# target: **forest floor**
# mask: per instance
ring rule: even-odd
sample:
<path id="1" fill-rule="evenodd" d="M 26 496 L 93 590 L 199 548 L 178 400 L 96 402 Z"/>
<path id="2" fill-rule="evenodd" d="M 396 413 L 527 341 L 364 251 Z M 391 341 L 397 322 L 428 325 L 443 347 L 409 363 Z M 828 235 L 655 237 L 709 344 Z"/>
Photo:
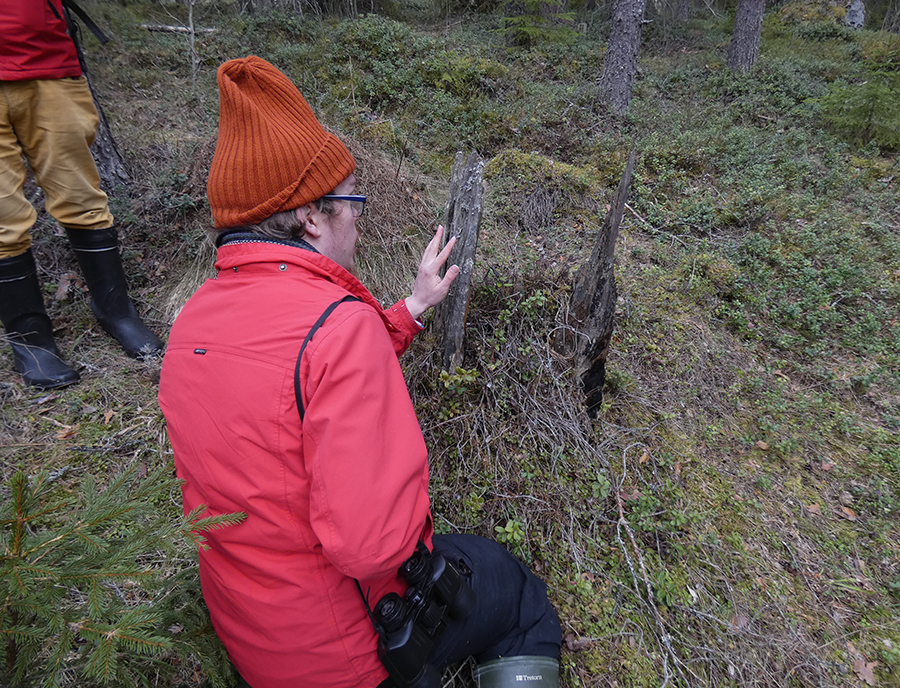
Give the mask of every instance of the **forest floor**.
<path id="1" fill-rule="evenodd" d="M 648 25 L 632 107 L 626 119 L 617 121 L 597 100 L 596 85 L 604 49 L 602 16 L 586 16 L 587 33 L 510 48 L 491 16 L 477 15 L 423 25 L 374 16 L 351 20 L 237 14 L 230 6 L 199 5 L 193 21 L 216 31 L 199 35 L 195 80 L 186 36 L 146 31 L 140 25 L 184 23 L 184 7 L 146 2 L 83 4 L 115 40 L 104 48 L 86 36 L 92 79 L 131 172 L 132 184 L 111 193 L 133 295 L 148 324 L 164 336 L 188 295 L 214 271 L 204 179 L 214 149 L 217 118 L 216 67 L 226 59 L 257 53 L 283 69 L 356 156 L 361 192 L 369 195 L 359 259 L 361 278 L 385 304 L 408 293 L 420 253 L 442 215 L 454 152 L 475 149 L 486 159 L 487 192 L 463 367 L 442 373 L 431 326 L 402 361 L 431 454 L 433 508 L 438 532 L 463 531 L 494 537 L 524 559 L 545 580 L 564 627 L 563 686 L 900 686 L 900 168 L 890 143 L 868 140 L 836 114 L 828 94 L 877 98 L 865 85 L 882 82 L 897 103 L 898 36 L 799 21 L 775 10 L 766 18 L 760 62 L 749 76 L 733 76 L 724 66 L 729 27 L 725 17 L 705 16 L 682 25 L 661 21 Z M 160 363 L 127 359 L 94 321 L 75 260 L 53 220 L 42 212 L 34 232 L 35 252 L 61 349 L 83 377 L 80 385 L 40 393 L 22 386 L 7 350 L 0 352 L 0 478 L 46 470 L 103 479 L 127 467 L 169 465 L 173 458 L 156 398 Z M 616 252 L 618 310 L 599 417 L 588 418 L 570 360 L 553 351 L 553 334 L 565 326 L 575 273 L 591 249 L 631 150 L 638 152 L 635 177 Z M 466 664 L 446 676 L 448 686 L 471 686 Z M 177 497 L 158 508 L 178 514 Z"/>

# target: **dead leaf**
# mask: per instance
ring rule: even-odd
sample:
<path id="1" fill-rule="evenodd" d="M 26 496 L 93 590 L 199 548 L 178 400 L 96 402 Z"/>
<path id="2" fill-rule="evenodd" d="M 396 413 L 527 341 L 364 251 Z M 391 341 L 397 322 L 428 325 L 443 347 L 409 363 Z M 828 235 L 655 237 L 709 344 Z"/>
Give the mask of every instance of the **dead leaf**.
<path id="1" fill-rule="evenodd" d="M 737 632 L 745 630 L 749 627 L 750 620 L 747 616 L 734 614 L 729 621 L 729 629 L 733 632 Z"/>
<path id="2" fill-rule="evenodd" d="M 840 515 L 848 520 L 853 521 L 857 521 L 857 516 L 854 510 L 847 506 L 843 506 L 840 511 Z"/>
<path id="3" fill-rule="evenodd" d="M 769 444 L 761 440 L 755 443 L 758 448 L 764 451 L 769 449 Z"/>
<path id="4" fill-rule="evenodd" d="M 861 658 L 854 661 L 854 670 L 859 678 L 861 680 L 870 686 L 876 685 L 873 669 L 878 666 L 878 662 L 866 662 L 864 658 Z"/>
<path id="5" fill-rule="evenodd" d="M 650 458 L 650 457 L 649 453 L 645 452 L 642 455 L 639 460 L 639 464 L 644 464 L 648 462 Z"/>
<path id="6" fill-rule="evenodd" d="M 566 645 L 569 650 L 575 652 L 585 649 L 591 645 L 592 641 L 588 639 L 583 639 L 577 638 L 574 634 L 570 633 L 565 638 Z"/>
<path id="7" fill-rule="evenodd" d="M 827 461 L 823 460 L 821 463 L 821 468 L 822 470 L 827 472 L 831 470 L 835 465 L 834 463 Z"/>
<path id="8" fill-rule="evenodd" d="M 681 478 L 681 472 L 682 468 L 680 463 L 676 462 L 673 467 L 674 472 L 677 478 Z"/>
<path id="9" fill-rule="evenodd" d="M 53 297 L 53 301 L 59 301 L 65 299 L 72 283 L 73 279 L 77 279 L 77 275 L 71 272 L 66 272 L 61 277 L 56 291 Z"/>
<path id="10" fill-rule="evenodd" d="M 71 426 L 64 426 L 56 432 L 55 436 L 57 440 L 62 440 L 69 439 L 75 436 L 80 428 L 80 424 L 76 424 Z"/>
<path id="11" fill-rule="evenodd" d="M 115 416 L 115 412 L 111 410 L 108 410 L 104 415 L 104 424 L 108 425 L 111 421 L 114 416 Z"/>
<path id="12" fill-rule="evenodd" d="M 821 515 L 821 509 L 819 505 L 820 504 L 815 504 L 815 503 L 808 506 L 807 505 L 807 510 L 811 513 L 818 515 Z"/>

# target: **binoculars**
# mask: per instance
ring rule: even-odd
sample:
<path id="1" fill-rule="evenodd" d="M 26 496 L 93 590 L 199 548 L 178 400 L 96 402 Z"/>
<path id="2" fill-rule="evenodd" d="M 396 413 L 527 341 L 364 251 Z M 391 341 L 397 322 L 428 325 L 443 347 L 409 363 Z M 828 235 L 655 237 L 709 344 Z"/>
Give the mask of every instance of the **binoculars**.
<path id="1" fill-rule="evenodd" d="M 458 620 L 464 618 L 474 609 L 476 596 L 466 579 L 440 554 L 432 554 L 421 541 L 412 556 L 401 565 L 399 573 L 410 586 L 403 597 L 395 593 L 388 593 L 379 600 L 373 612 L 379 628 L 378 656 L 398 688 L 441 688 L 441 672 L 427 661 L 435 640 L 445 629 L 445 615 Z"/>

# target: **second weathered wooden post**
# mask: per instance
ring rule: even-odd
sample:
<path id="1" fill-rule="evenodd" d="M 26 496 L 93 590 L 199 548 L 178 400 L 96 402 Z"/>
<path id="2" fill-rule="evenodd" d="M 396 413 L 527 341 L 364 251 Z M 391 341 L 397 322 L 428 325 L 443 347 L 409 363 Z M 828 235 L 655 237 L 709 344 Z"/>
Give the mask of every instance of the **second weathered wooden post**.
<path id="1" fill-rule="evenodd" d="M 445 212 L 445 240 L 457 236 L 457 242 L 446 265 L 459 265 L 460 273 L 454 282 L 446 299 L 436 308 L 435 321 L 437 331 L 442 340 L 442 368 L 446 371 L 453 371 L 462 364 L 466 318 L 473 278 L 476 249 L 483 209 L 484 184 L 483 179 L 485 162 L 473 151 L 464 161 L 462 152 L 457 152 L 451 176 L 449 197 Z"/>
<path id="2" fill-rule="evenodd" d="M 605 367 L 614 326 L 617 291 L 613 269 L 615 246 L 629 191 L 632 177 L 635 155 L 632 151 L 619 184 L 615 200 L 606 216 L 589 260 L 580 267 L 576 276 L 575 286 L 571 299 L 567 327 L 560 331 L 554 342 L 554 349 L 566 355 L 574 355 L 573 363 L 583 385 L 589 415 L 594 418 L 602 398 L 602 387 L 605 381 Z"/>

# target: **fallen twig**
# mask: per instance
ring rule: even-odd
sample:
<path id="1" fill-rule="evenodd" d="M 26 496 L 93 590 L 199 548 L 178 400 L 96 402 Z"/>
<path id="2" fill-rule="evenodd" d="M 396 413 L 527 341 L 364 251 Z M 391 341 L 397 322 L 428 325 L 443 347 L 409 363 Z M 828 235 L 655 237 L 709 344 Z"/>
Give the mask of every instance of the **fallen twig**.
<path id="1" fill-rule="evenodd" d="M 193 31 L 188 27 L 169 25 L 145 24 L 140 24 L 141 28 L 153 32 L 180 33 L 184 34 L 197 33 L 212 33 L 217 30 L 214 28 L 194 28 Z"/>

